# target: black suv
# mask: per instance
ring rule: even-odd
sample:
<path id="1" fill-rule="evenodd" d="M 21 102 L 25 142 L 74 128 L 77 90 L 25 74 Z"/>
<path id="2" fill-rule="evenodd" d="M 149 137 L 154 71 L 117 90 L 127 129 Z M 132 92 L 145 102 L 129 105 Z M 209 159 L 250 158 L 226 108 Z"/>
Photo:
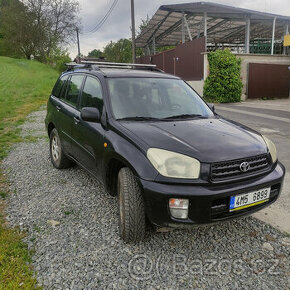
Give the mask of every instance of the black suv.
<path id="1" fill-rule="evenodd" d="M 119 230 L 121 238 L 128 242 L 141 240 L 145 235 L 146 224 L 171 227 L 216 222 L 252 213 L 273 203 L 280 194 L 285 173 L 285 168 L 277 159 L 275 144 L 255 131 L 240 124 L 223 118 L 215 113 L 213 106 L 205 103 L 189 85 L 178 77 L 166 74 L 149 65 L 97 63 L 91 64 L 73 65 L 60 76 L 49 99 L 45 123 L 50 140 L 50 149 L 51 161 L 56 168 L 62 169 L 77 163 L 105 184 L 107 191 L 114 196 L 118 195 L 119 213 Z"/>

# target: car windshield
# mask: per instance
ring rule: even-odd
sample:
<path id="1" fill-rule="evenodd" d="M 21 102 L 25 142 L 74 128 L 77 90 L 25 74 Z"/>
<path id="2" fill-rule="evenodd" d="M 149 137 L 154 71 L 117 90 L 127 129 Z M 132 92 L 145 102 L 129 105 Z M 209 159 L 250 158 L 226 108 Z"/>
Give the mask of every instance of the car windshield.
<path id="1" fill-rule="evenodd" d="M 197 94 L 194 90 L 189 87 L 185 82 L 179 79 L 147 78 L 109 78 L 108 81 L 112 110 L 116 119 L 139 120 L 159 120 L 195 118 L 205 118 L 212 117 L 213 113 L 209 108 Z"/>

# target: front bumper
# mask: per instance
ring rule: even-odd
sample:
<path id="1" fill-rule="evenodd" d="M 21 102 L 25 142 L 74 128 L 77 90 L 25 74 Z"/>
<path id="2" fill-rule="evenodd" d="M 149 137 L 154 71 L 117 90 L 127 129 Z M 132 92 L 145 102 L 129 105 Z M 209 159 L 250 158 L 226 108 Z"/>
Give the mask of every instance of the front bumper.
<path id="1" fill-rule="evenodd" d="M 144 196 L 147 216 L 152 223 L 160 226 L 175 227 L 196 224 L 204 224 L 216 222 L 250 214 L 263 208 L 276 201 L 281 191 L 285 172 L 284 167 L 279 161 L 274 170 L 267 174 L 261 177 L 253 179 L 249 179 L 238 182 L 223 184 L 192 185 L 168 184 L 159 183 L 140 179 L 144 192 Z M 245 193 L 264 188 L 265 187 L 271 187 L 270 200 L 261 204 L 237 211 L 229 212 L 229 207 L 230 197 L 238 194 Z M 189 206 L 188 219 L 181 220 L 173 218 L 170 214 L 168 205 L 169 199 L 174 197 L 177 198 L 185 198 L 189 199 Z"/>

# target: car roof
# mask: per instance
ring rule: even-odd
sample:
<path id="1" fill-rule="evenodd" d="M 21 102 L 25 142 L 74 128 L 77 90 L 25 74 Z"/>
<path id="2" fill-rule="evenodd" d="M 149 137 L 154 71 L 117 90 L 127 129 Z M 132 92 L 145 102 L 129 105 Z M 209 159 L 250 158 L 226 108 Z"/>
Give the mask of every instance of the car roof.
<path id="1" fill-rule="evenodd" d="M 94 75 L 98 75 L 101 74 L 105 77 L 110 78 L 120 78 L 120 77 L 124 78 L 128 77 L 129 78 L 137 77 L 146 78 L 163 78 L 176 79 L 180 79 L 179 77 L 159 71 L 154 71 L 147 69 L 141 69 L 135 68 L 137 69 L 113 68 L 102 68 L 98 69 L 90 68 L 77 68 L 77 69 L 66 71 L 62 74 L 70 73 L 68 74 L 77 73 L 89 73 Z"/>

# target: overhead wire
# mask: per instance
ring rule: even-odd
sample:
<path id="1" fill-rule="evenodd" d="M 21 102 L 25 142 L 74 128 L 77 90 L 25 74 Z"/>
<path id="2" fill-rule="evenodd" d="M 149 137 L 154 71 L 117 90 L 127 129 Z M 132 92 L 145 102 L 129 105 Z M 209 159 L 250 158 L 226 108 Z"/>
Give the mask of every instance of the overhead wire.
<path id="1" fill-rule="evenodd" d="M 94 33 L 99 30 L 106 21 L 114 9 L 117 4 L 118 0 L 114 0 L 112 4 L 109 9 L 105 15 L 93 28 L 86 32 L 82 32 L 81 34 L 90 34 Z"/>

